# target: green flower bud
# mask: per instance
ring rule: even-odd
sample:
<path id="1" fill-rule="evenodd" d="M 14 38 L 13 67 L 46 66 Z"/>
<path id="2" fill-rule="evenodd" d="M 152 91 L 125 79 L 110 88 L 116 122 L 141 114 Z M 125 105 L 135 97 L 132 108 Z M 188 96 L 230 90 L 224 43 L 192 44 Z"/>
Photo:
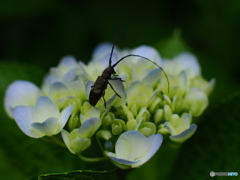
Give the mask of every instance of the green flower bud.
<path id="1" fill-rule="evenodd" d="M 126 125 L 127 131 L 134 130 L 137 125 L 137 121 L 134 119 L 127 121 Z"/>
<path id="2" fill-rule="evenodd" d="M 164 108 L 164 117 L 166 121 L 169 121 L 172 116 L 172 111 L 169 105 L 165 105 Z"/>
<path id="3" fill-rule="evenodd" d="M 76 114 L 72 114 L 68 122 L 68 127 L 70 131 L 80 126 L 80 122 L 79 115 Z"/>
<path id="4" fill-rule="evenodd" d="M 209 81 L 209 82 L 204 79 L 203 77 L 199 76 L 198 76 L 193 79 L 192 80 L 190 86 L 193 87 L 197 87 L 201 89 L 203 91 L 208 95 L 210 95 L 214 88 L 215 84 L 215 80 L 214 78 Z"/>
<path id="5" fill-rule="evenodd" d="M 111 112 L 107 112 L 102 116 L 101 121 L 103 126 L 109 126 L 115 118 L 114 114 Z"/>
<path id="6" fill-rule="evenodd" d="M 146 122 L 142 123 L 138 129 L 138 131 L 142 133 L 143 135 L 147 137 L 152 135 L 156 133 L 156 127 L 154 123 L 150 122 Z"/>
<path id="7" fill-rule="evenodd" d="M 149 107 L 149 111 L 151 112 L 155 112 L 158 108 L 160 106 L 161 98 L 157 97 L 156 97 Z"/>
<path id="8" fill-rule="evenodd" d="M 112 121 L 112 132 L 114 135 L 118 135 L 122 133 L 122 132 L 126 130 L 126 126 L 124 121 L 119 119 L 116 119 Z"/>
<path id="9" fill-rule="evenodd" d="M 162 121 L 163 121 L 164 114 L 164 110 L 162 109 L 158 109 L 155 114 L 154 117 L 154 123 L 157 124 L 158 124 Z"/>
<path id="10" fill-rule="evenodd" d="M 172 105 L 171 107 L 173 112 L 176 113 L 181 113 L 184 109 L 184 99 L 183 98 L 178 96 L 174 96 L 173 98 Z"/>
<path id="11" fill-rule="evenodd" d="M 158 129 L 157 133 L 159 133 L 163 135 L 169 134 L 169 132 L 167 128 L 166 128 L 164 124 L 160 124 L 158 127 Z"/>
<path id="12" fill-rule="evenodd" d="M 201 90 L 198 88 L 194 87 L 187 93 L 184 99 L 185 101 L 185 107 L 186 109 L 191 111 L 192 115 L 196 117 L 200 116 L 202 113 L 206 108 L 208 104 L 208 98 L 206 94 Z"/>
<path id="13" fill-rule="evenodd" d="M 96 135 L 97 137 L 105 140 L 109 140 L 112 136 L 111 132 L 107 130 L 100 130 L 98 131 L 97 131 Z"/>
<path id="14" fill-rule="evenodd" d="M 137 122 L 138 121 L 142 118 L 144 118 L 144 120 L 142 120 L 143 122 L 148 120 L 150 116 L 150 114 L 148 110 L 146 109 L 148 108 L 142 108 L 136 118 Z"/>

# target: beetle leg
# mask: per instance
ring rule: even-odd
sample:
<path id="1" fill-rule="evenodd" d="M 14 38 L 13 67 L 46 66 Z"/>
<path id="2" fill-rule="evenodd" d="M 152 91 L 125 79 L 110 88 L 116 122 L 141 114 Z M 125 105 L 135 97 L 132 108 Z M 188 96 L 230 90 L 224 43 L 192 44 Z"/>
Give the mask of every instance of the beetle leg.
<path id="1" fill-rule="evenodd" d="M 103 93 L 102 97 L 104 101 L 104 105 L 106 109 L 106 101 L 104 97 L 105 95 L 105 91 L 103 91 Z"/>
<path id="2" fill-rule="evenodd" d="M 121 98 L 121 97 L 114 89 L 112 85 L 108 82 L 108 83 L 113 91 L 114 91 L 117 96 Z"/>

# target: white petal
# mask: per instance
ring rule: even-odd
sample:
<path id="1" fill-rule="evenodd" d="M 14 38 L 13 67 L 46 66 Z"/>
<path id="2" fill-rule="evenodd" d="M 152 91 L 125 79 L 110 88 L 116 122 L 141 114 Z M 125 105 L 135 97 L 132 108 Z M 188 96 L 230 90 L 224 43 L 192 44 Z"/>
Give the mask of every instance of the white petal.
<path id="1" fill-rule="evenodd" d="M 102 43 L 96 47 L 93 53 L 92 59 L 96 62 L 101 64 L 101 66 L 107 67 L 109 64 L 109 60 L 112 48 L 112 44 L 110 43 Z M 118 58 L 119 60 L 118 53 L 118 49 L 115 45 L 114 50 L 114 51 L 112 55 L 112 65 L 117 62 Z"/>
<path id="2" fill-rule="evenodd" d="M 69 71 L 63 76 L 62 81 L 63 83 L 67 83 L 75 81 L 77 78 L 77 74 L 75 69 L 73 69 Z"/>
<path id="3" fill-rule="evenodd" d="M 58 125 L 59 120 L 57 118 L 51 117 L 52 118 L 48 118 L 46 121 L 42 122 L 35 122 L 31 124 L 32 131 L 36 133 L 37 134 L 44 136 L 46 135 L 49 136 L 54 135 L 60 132 L 59 130 L 57 133 L 57 131 L 59 124 Z"/>
<path id="4" fill-rule="evenodd" d="M 215 78 L 212 78 L 209 82 L 206 88 L 206 91 L 207 95 L 210 95 L 212 92 L 215 86 L 216 82 Z"/>
<path id="5" fill-rule="evenodd" d="M 190 71 L 190 77 L 193 77 L 201 74 L 201 71 L 200 66 L 198 62 L 196 57 L 192 54 L 185 52 L 183 53 L 182 53 L 175 57 L 174 60 L 178 63 L 181 68 L 181 70 L 185 70 L 189 69 Z"/>
<path id="6" fill-rule="evenodd" d="M 192 124 L 189 129 L 186 130 L 181 133 L 181 134 L 168 137 L 172 140 L 172 141 L 181 143 L 185 141 L 192 136 L 195 132 L 197 128 L 197 125 L 196 124 Z"/>
<path id="7" fill-rule="evenodd" d="M 63 111 L 62 109 L 60 120 L 59 118 L 59 125 L 60 123 L 58 131 L 60 132 L 67 122 L 72 112 L 73 108 L 72 106 L 70 106 L 66 107 Z"/>
<path id="8" fill-rule="evenodd" d="M 88 148 L 91 144 L 91 140 L 88 138 L 84 138 L 80 137 L 80 138 L 75 139 L 71 141 L 71 146 L 74 152 L 79 153 L 83 151 Z"/>
<path id="9" fill-rule="evenodd" d="M 145 57 L 155 62 L 156 62 L 159 66 L 162 62 L 161 58 L 158 52 L 153 48 L 149 46 L 143 45 L 141 46 L 140 46 L 134 49 L 131 53 L 131 54 L 138 55 Z M 145 62 L 148 63 L 150 64 L 150 62 Z M 144 59 L 143 61 L 145 61 Z M 142 65 L 142 62 L 141 63 Z"/>
<path id="10" fill-rule="evenodd" d="M 40 95 L 41 93 L 39 88 L 34 84 L 30 82 L 21 80 L 17 80 L 19 81 L 14 81 L 13 83 L 9 85 L 6 91 L 4 102 L 4 105 L 5 109 L 10 117 L 13 117 L 13 108 L 16 106 L 20 105 L 29 106 L 33 106 Z"/>
<path id="11" fill-rule="evenodd" d="M 119 80 L 109 80 L 109 82 L 113 87 L 113 88 L 121 97 L 120 99 L 119 96 L 116 100 L 116 103 L 114 100 L 114 106 L 119 106 L 121 105 L 124 100 L 125 102 L 126 96 L 126 94 L 125 89 L 123 84 L 124 83 Z M 111 91 L 112 91 L 111 87 L 108 86 L 108 89 L 109 87 Z M 114 94 L 113 97 L 115 94 L 114 92 Z"/>
<path id="12" fill-rule="evenodd" d="M 161 145 L 163 140 L 163 138 L 161 134 L 155 134 L 153 135 L 152 135 L 147 138 L 149 142 L 149 147 L 150 147 L 148 152 L 147 153 L 144 157 L 145 158 L 142 158 L 140 162 L 133 165 L 132 164 L 132 168 L 141 166 L 143 164 L 146 162 L 157 152 Z"/>
<path id="13" fill-rule="evenodd" d="M 71 148 L 70 136 L 70 133 L 63 129 L 61 132 L 62 137 L 65 144 L 71 153 L 75 154 L 77 152 L 73 152 L 75 151 Z"/>
<path id="14" fill-rule="evenodd" d="M 208 99 L 207 95 L 200 89 L 196 87 L 192 87 L 194 88 L 191 88 L 189 92 L 188 92 L 184 98 L 185 102 L 185 107 L 190 110 L 193 116 L 196 117 L 202 114 L 202 113 L 206 108 L 208 105 L 209 100 Z"/>
<path id="15" fill-rule="evenodd" d="M 142 81 L 144 83 L 146 83 L 152 86 L 156 84 L 156 82 L 160 79 L 161 71 L 159 68 L 158 68 L 151 70 L 144 78 Z"/>
<path id="16" fill-rule="evenodd" d="M 189 85 L 188 86 L 187 75 L 185 71 L 181 71 L 179 75 L 178 76 L 179 87 L 180 89 L 178 91 L 178 95 L 179 97 L 183 96 L 188 89 Z"/>
<path id="17" fill-rule="evenodd" d="M 60 94 L 65 95 L 67 91 L 67 87 L 62 83 L 60 82 L 56 82 L 50 85 L 50 90 L 49 94 L 51 98 L 53 95 L 53 97 L 57 95 L 55 94 Z"/>
<path id="18" fill-rule="evenodd" d="M 118 158 L 124 159 L 132 161 L 135 161 L 143 156 L 148 152 L 149 148 L 149 143 L 147 139 L 144 135 L 137 131 L 127 131 L 120 135 L 120 136 L 116 144 L 115 150 Z"/>
<path id="19" fill-rule="evenodd" d="M 42 137 L 32 132 L 30 128 L 31 128 L 31 124 L 33 121 L 33 108 L 25 106 L 18 106 L 14 108 L 14 113 L 13 111 L 14 118 L 17 124 L 22 131 L 27 135 L 34 138 L 37 138 Z"/>
<path id="20" fill-rule="evenodd" d="M 90 137 L 97 131 L 101 124 L 101 122 L 99 118 L 91 117 L 93 118 L 88 119 L 81 125 L 79 129 L 78 134 L 85 137 Z"/>
<path id="21" fill-rule="evenodd" d="M 74 57 L 70 55 L 69 56 L 65 56 L 60 60 L 60 64 L 58 65 L 63 66 L 64 66 L 68 68 L 69 69 L 71 69 L 76 68 L 77 64 L 77 62 L 75 58 L 76 57 Z"/>
<path id="22" fill-rule="evenodd" d="M 87 97 L 89 97 L 91 89 L 91 86 L 94 84 L 93 81 L 88 81 L 87 80 L 86 84 L 85 88 L 86 86 L 86 91 Z"/>
<path id="23" fill-rule="evenodd" d="M 124 159 L 118 158 L 115 156 L 117 155 L 111 152 L 108 152 L 107 154 L 109 158 L 116 162 L 120 164 L 127 165 L 132 165 L 137 163 L 141 160 L 133 161 L 128 160 Z"/>
<path id="24" fill-rule="evenodd" d="M 49 97 L 45 96 L 42 96 L 38 98 L 35 109 L 34 110 L 34 121 L 37 122 L 43 122 L 47 119 L 51 117 L 60 118 L 60 114 L 59 110 L 55 104 L 51 101 Z"/>

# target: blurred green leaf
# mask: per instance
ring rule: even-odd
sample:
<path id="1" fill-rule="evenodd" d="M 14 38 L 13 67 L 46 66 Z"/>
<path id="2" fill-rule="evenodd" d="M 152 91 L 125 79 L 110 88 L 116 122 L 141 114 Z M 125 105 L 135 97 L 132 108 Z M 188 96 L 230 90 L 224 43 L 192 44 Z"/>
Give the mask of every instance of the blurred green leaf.
<path id="1" fill-rule="evenodd" d="M 197 180 L 210 178 L 210 171 L 221 172 L 240 172 L 240 158 L 239 153 L 240 141 L 239 137 L 240 121 L 240 91 L 228 97 L 221 101 L 218 105 L 207 112 L 205 114 L 202 118 L 202 120 L 198 126 L 198 129 L 194 136 L 183 146 L 171 172 L 169 179 L 173 179 L 175 178 L 188 180 L 193 179 Z M 227 177 L 218 177 L 218 179 L 224 179 Z"/>
<path id="2" fill-rule="evenodd" d="M 77 180 L 79 179 L 84 180 L 102 180 L 109 179 L 114 180 L 118 179 L 115 173 L 115 171 L 96 171 L 80 170 L 76 170 L 78 171 L 73 171 L 61 173 L 57 173 L 45 174 L 40 175 L 38 179 L 41 180 Z"/>
<path id="3" fill-rule="evenodd" d="M 156 49 L 160 52 L 161 56 L 165 58 L 172 58 L 176 56 L 178 54 L 184 51 L 190 51 L 190 49 L 187 44 L 186 44 L 182 38 L 181 34 L 181 30 L 179 29 L 175 29 L 170 37 L 168 37 L 160 41 L 155 45 Z"/>

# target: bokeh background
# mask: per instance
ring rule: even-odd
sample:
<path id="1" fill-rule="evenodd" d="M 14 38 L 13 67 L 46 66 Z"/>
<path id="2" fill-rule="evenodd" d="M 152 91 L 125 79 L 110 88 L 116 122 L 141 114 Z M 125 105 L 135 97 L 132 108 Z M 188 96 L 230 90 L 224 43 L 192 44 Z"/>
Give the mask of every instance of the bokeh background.
<path id="1" fill-rule="evenodd" d="M 91 58 L 92 52 L 95 46 L 102 42 L 113 42 L 116 32 L 121 29 L 118 35 L 116 44 L 121 48 L 132 48 L 145 44 L 155 47 L 163 57 L 174 57 L 178 51 L 187 49 L 197 56 L 202 67 L 202 74 L 207 80 L 215 76 L 217 84 L 210 100 L 209 110 L 203 115 L 197 133 L 178 150 L 171 149 L 167 147 L 161 148 L 154 158 L 139 169 L 131 171 L 127 174 L 128 179 L 178 179 L 208 179 L 210 171 L 223 172 L 240 172 L 240 144 L 239 139 L 240 103 L 240 69 L 239 49 L 240 35 L 240 1 L 236 0 L 227 1 L 219 0 L 209 1 L 205 0 L 163 1 L 150 0 L 146 1 L 133 0 L 129 1 L 123 0 L 119 1 L 61 0 L 0 0 L 0 99 L 3 103 L 4 92 L 8 84 L 17 79 L 26 79 L 40 85 L 45 73 L 52 67 L 57 65 L 62 56 L 71 55 L 87 63 Z M 23 179 L 30 176 L 43 173 L 60 172 L 81 169 L 101 169 L 99 164 L 84 164 L 66 150 L 42 141 L 29 138 L 20 131 L 14 121 L 8 119 L 1 103 L 0 108 L 0 179 Z"/>

